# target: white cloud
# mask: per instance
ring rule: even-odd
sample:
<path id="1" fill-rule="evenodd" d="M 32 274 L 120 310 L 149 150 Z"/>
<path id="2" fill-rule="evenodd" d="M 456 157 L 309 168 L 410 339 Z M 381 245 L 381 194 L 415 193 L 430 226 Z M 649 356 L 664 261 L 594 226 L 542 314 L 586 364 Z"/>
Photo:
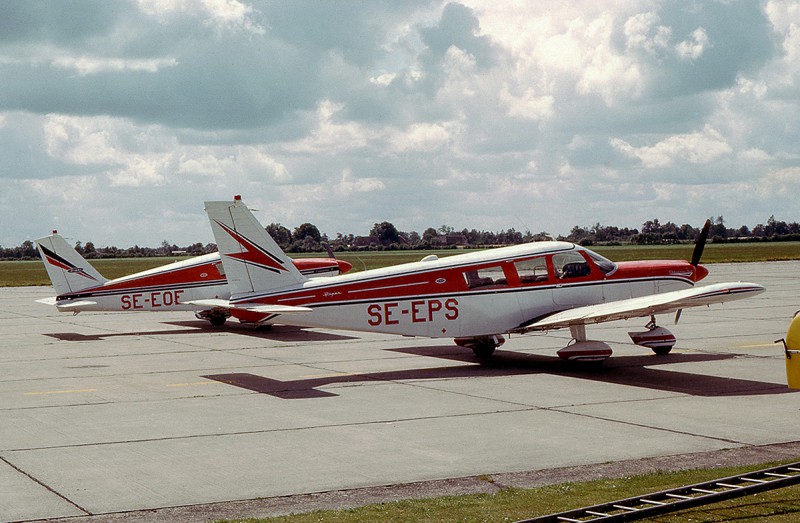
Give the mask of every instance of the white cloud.
<path id="1" fill-rule="evenodd" d="M 362 126 L 355 122 L 338 123 L 333 117 L 344 109 L 344 104 L 336 103 L 326 99 L 319 104 L 316 114 L 317 125 L 309 136 L 296 141 L 284 144 L 283 149 L 294 153 L 321 154 L 325 153 L 330 154 L 365 147 L 368 142 L 368 131 Z"/>
<path id="2" fill-rule="evenodd" d="M 128 187 L 161 186 L 165 181 L 165 176 L 162 174 L 164 170 L 164 158 L 145 158 L 141 156 L 133 156 L 123 168 L 111 171 L 107 174 L 111 187 Z"/>
<path id="3" fill-rule="evenodd" d="M 144 12 L 152 16 L 162 19 L 167 16 L 174 16 L 181 13 L 200 16 L 203 20 L 203 25 L 211 27 L 220 32 L 240 30 L 250 33 L 260 35 L 265 33 L 266 29 L 254 19 L 256 11 L 252 6 L 237 0 L 138 0 L 139 7 Z"/>
<path id="4" fill-rule="evenodd" d="M 702 132 L 698 132 L 671 136 L 651 146 L 634 147 L 623 140 L 616 138 L 610 140 L 611 145 L 624 154 L 640 160 L 645 168 L 660 168 L 669 166 L 682 161 L 694 164 L 707 164 L 731 153 L 732 149 L 725 139 L 716 129 L 706 126 Z"/>
<path id="5" fill-rule="evenodd" d="M 354 178 L 350 168 L 346 168 L 342 172 L 339 182 L 333 187 L 334 193 L 340 196 L 348 197 L 354 193 L 369 193 L 384 190 L 386 185 L 380 179 L 372 177 L 368 178 Z"/>
<path id="6" fill-rule="evenodd" d="M 653 12 L 637 13 L 629 18 L 624 25 L 624 31 L 626 39 L 626 49 L 641 49 L 649 53 L 654 53 L 668 47 L 672 32 L 670 27 L 659 25 L 660 19 L 657 13 Z"/>
<path id="7" fill-rule="evenodd" d="M 674 47 L 679 58 L 686 60 L 696 60 L 701 57 L 706 50 L 711 46 L 710 40 L 705 30 L 701 26 L 692 32 L 689 39 L 682 41 Z"/>
<path id="8" fill-rule="evenodd" d="M 80 75 L 87 75 L 105 72 L 142 71 L 150 73 L 156 73 L 162 69 L 176 66 L 178 61 L 174 58 L 148 59 L 131 59 L 109 58 L 81 55 L 83 56 L 65 56 L 54 58 L 52 61 L 53 65 L 59 68 L 67 69 L 76 71 Z"/>
<path id="9" fill-rule="evenodd" d="M 9 20 L 0 43 L 0 171 L 8 190 L 0 198 L 1 244 L 16 244 L 49 229 L 56 216 L 84 232 L 102 228 L 114 242 L 161 243 L 164 213 L 141 213 L 143 205 L 172 210 L 171 240 L 181 243 L 208 237 L 201 201 L 239 194 L 268 210 L 265 218 L 292 226 L 309 220 L 323 229 L 364 234 L 375 221 L 390 220 L 401 230 L 446 224 L 498 229 L 516 225 L 515 214 L 533 229 L 559 234 L 575 224 L 601 223 L 633 227 L 652 217 L 698 223 L 711 212 L 751 225 L 771 214 L 800 221 L 791 192 L 796 191 L 800 138 L 800 5 L 791 1 L 682 3 L 639 0 L 538 3 L 466 0 L 466 7 L 446 3 L 318 4 L 315 18 L 293 3 L 223 0 L 141 0 L 136 4 L 104 2 L 92 18 L 62 17 L 58 2 L 45 11 L 20 7 L 24 20 Z M 91 220 L 72 222 L 80 193 L 93 202 Z M 694 196 L 713 188 L 713 197 Z"/>
<path id="10" fill-rule="evenodd" d="M 23 184 L 39 197 L 52 203 L 54 201 L 72 205 L 83 203 L 87 203 L 93 199 L 91 195 L 96 193 L 99 188 L 96 177 L 92 176 L 79 176 L 77 177 L 55 177 L 48 180 L 39 180 L 33 179 L 23 181 Z"/>
<path id="11" fill-rule="evenodd" d="M 395 153 L 418 152 L 431 152 L 445 146 L 452 141 L 454 125 L 445 123 L 416 123 L 401 131 L 389 134 L 388 145 L 391 151 Z"/>
<path id="12" fill-rule="evenodd" d="M 508 84 L 504 84 L 500 92 L 500 100 L 507 108 L 507 115 L 514 117 L 519 117 L 534 120 L 545 120 L 552 117 L 555 98 L 551 95 L 537 95 L 533 89 L 528 89 L 519 96 L 515 96 L 509 92 Z"/>

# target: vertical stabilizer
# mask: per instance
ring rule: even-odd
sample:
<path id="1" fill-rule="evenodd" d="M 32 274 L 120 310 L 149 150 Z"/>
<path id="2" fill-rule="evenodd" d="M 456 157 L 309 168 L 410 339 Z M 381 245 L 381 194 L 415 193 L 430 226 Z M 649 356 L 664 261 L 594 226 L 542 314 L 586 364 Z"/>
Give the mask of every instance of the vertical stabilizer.
<path id="1" fill-rule="evenodd" d="M 250 295 L 293 286 L 303 283 L 307 278 L 303 276 L 253 215 L 238 196 L 232 201 L 217 201 L 205 202 L 205 209 L 208 214 L 211 226 L 221 257 L 233 300 Z"/>
<path id="2" fill-rule="evenodd" d="M 54 231 L 52 235 L 35 240 L 40 254 L 52 284 L 58 296 L 73 293 L 100 286 L 107 280 L 74 249 L 68 245 L 64 239 Z"/>

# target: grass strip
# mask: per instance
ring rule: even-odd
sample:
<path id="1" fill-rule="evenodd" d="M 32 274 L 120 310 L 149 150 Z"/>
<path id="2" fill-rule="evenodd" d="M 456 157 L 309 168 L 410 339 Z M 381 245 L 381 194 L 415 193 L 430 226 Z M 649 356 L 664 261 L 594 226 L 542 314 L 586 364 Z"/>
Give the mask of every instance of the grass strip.
<path id="1" fill-rule="evenodd" d="M 341 510 L 323 510 L 300 514 L 260 519 L 240 519 L 227 521 L 255 523 L 363 523 L 379 521 L 402 522 L 491 522 L 514 521 L 607 502 L 739 474 L 776 465 L 776 463 L 755 466 L 703 469 L 675 472 L 660 472 L 644 475 L 577 483 L 566 483 L 530 489 L 512 488 L 499 488 L 497 493 L 439 497 L 427 499 L 404 500 Z M 736 521 L 741 522 L 794 523 L 800 520 L 800 486 L 793 486 L 652 518 L 646 520 L 659 523 Z"/>

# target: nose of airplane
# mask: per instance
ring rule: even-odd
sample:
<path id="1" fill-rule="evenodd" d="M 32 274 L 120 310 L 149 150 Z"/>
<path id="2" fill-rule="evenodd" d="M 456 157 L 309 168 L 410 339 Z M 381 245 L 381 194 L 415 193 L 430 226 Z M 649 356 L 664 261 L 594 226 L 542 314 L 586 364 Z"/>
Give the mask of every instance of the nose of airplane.
<path id="1" fill-rule="evenodd" d="M 348 272 L 352 269 L 352 264 L 346 261 L 342 260 L 336 260 L 336 261 L 338 265 L 340 274 L 344 274 Z"/>
<path id="2" fill-rule="evenodd" d="M 694 281 L 699 281 L 706 277 L 708 275 L 709 271 L 705 267 L 701 265 L 697 265 L 696 267 L 695 265 L 694 277 Z"/>

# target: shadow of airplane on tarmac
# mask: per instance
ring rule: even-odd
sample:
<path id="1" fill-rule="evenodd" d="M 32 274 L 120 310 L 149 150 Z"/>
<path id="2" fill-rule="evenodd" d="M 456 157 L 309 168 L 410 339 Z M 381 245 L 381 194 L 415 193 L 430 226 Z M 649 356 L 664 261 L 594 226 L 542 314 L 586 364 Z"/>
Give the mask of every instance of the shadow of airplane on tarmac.
<path id="1" fill-rule="evenodd" d="M 304 379 L 283 381 L 247 373 L 236 373 L 205 375 L 201 377 L 282 399 L 301 399 L 331 397 L 338 395 L 320 388 L 332 385 L 375 381 L 388 382 L 431 380 L 546 374 L 704 397 L 770 395 L 794 392 L 783 385 L 774 383 L 697 374 L 653 367 L 682 363 L 717 361 L 732 359 L 736 355 L 720 354 L 672 354 L 666 357 L 648 355 L 614 357 L 603 366 L 587 366 L 564 361 L 555 357 L 499 350 L 490 360 L 481 361 L 469 352 L 457 349 L 450 351 L 439 346 L 409 348 L 387 349 L 394 352 L 431 357 L 471 364 L 357 374 L 334 374 Z"/>
<path id="2" fill-rule="evenodd" d="M 44 335 L 64 341 L 95 341 L 118 337 L 169 336 L 204 333 L 227 333 L 236 334 L 271 340 L 292 342 L 293 341 L 311 342 L 332 341 L 341 341 L 355 339 L 354 336 L 343 335 L 304 329 L 299 327 L 282 325 L 275 325 L 270 328 L 255 328 L 248 325 L 232 324 L 223 328 L 212 326 L 204 321 L 183 321 L 179 322 L 166 322 L 165 325 L 173 325 L 184 329 L 125 332 L 115 332 L 92 334 L 68 333 L 45 333 Z"/>
<path id="3" fill-rule="evenodd" d="M 385 349 L 399 353 L 459 362 L 459 365 L 358 374 L 332 374 L 321 377 L 284 381 L 247 373 L 237 373 L 206 375 L 202 377 L 252 391 L 284 399 L 317 398 L 337 396 L 337 394 L 319 389 L 330 385 L 376 381 L 390 382 L 545 374 L 706 397 L 729 396 L 769 395 L 796 392 L 782 384 L 698 374 L 668 369 L 669 365 L 683 363 L 717 361 L 735 358 L 735 354 L 675 353 L 662 357 L 652 355 L 618 356 L 609 359 L 602 366 L 577 364 L 554 357 L 511 351 L 497 351 L 492 358 L 482 361 L 469 352 L 458 347 L 422 346 L 407 348 Z M 64 341 L 93 341 L 117 337 L 162 336 L 220 332 L 237 334 L 278 341 L 328 342 L 349 340 L 357 337 L 300 328 L 295 326 L 275 325 L 268 329 L 260 329 L 244 325 L 232 324 L 223 329 L 211 326 L 203 321 L 166 322 L 165 324 L 185 328 L 169 330 L 101 333 L 89 335 L 74 333 L 50 333 L 45 335 Z"/>

